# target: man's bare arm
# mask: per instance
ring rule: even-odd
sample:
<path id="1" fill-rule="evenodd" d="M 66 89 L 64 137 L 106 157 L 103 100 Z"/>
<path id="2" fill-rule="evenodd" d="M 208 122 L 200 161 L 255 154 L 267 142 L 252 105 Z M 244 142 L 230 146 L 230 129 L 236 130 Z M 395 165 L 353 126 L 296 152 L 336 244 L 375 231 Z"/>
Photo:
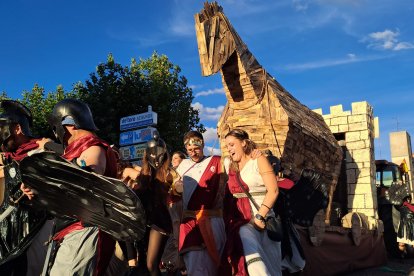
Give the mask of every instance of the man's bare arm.
<path id="1" fill-rule="evenodd" d="M 93 172 L 97 173 L 98 174 L 104 174 L 106 167 L 106 152 L 102 147 L 98 146 L 92 146 L 85 150 L 80 156 L 77 161 L 78 165 L 82 166 L 85 165 L 91 168 Z M 85 162 L 83 165 L 83 161 Z"/>

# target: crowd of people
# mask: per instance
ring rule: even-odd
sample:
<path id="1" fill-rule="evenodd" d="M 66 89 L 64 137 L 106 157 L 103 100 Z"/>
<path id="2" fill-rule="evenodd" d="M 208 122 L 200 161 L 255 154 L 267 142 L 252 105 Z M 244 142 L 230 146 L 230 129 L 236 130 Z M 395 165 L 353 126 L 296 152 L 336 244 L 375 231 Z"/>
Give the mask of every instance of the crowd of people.
<path id="1" fill-rule="evenodd" d="M 0 225 L 1 229 L 0 252 L 0 275 L 39 275 L 43 270 L 44 275 L 103 275 L 110 273 L 108 267 L 114 261 L 116 248 L 121 248 L 123 274 L 129 275 L 160 275 L 163 268 L 171 275 L 282 275 L 282 270 L 289 269 L 284 265 L 280 240 L 275 240 L 265 231 L 268 219 L 275 216 L 273 207 L 278 197 L 277 175 L 267 158 L 258 150 L 246 131 L 236 128 L 225 134 L 225 141 L 229 156 L 205 155 L 203 135 L 197 131 L 190 131 L 183 136 L 183 148 L 186 152 L 169 153 L 166 143 L 157 134 L 149 141 L 140 166 L 123 164 L 116 152 L 108 143 L 98 138 L 91 111 L 85 103 L 74 99 L 65 99 L 55 105 L 48 121 L 59 143 L 46 138 L 40 139 L 33 137 L 30 131 L 32 120 L 30 110 L 20 103 L 9 100 L 1 101 L 0 128 L 1 162 L 0 177 Z M 53 226 L 42 231 L 52 231 L 52 239 L 57 245 L 50 256 L 46 253 L 47 245 L 37 251 L 46 259 L 37 270 L 33 269 L 27 254 L 39 236 L 18 235 L 27 224 L 12 224 L 23 216 L 35 233 L 46 227 L 45 221 L 51 218 L 38 210 L 32 210 L 30 202 L 37 200 L 37 192 L 28 185 L 11 181 L 10 164 L 15 164 L 26 157 L 42 150 L 53 151 L 82 168 L 109 177 L 117 177 L 136 193 L 142 204 L 146 217 L 146 234 L 142 240 L 117 241 L 98 226 L 84 224 L 81 217 L 63 219 L 56 213 L 53 219 Z M 2 217 L 20 190 L 24 194 L 18 196 L 22 203 L 7 216 Z"/>

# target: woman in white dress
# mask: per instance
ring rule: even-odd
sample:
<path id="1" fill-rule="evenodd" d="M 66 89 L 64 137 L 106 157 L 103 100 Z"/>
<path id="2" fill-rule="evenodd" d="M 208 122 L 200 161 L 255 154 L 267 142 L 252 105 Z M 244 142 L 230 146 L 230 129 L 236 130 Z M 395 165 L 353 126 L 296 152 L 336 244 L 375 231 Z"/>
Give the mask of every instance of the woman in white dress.
<path id="1" fill-rule="evenodd" d="M 256 159 L 251 159 L 250 154 L 256 146 L 249 138 L 248 134 L 244 130 L 238 129 L 234 129 L 225 136 L 226 145 L 230 156 L 225 162 L 225 167 L 229 177 L 224 204 L 224 217 L 226 225 L 227 237 L 226 253 L 232 267 L 233 275 L 282 275 L 281 270 L 281 251 L 280 242 L 275 242 L 269 238 L 265 229 L 265 225 L 266 217 L 274 214 L 272 209 L 278 195 L 277 179 L 271 165 L 265 156 L 261 156 Z M 259 211 L 256 209 L 242 189 L 239 185 L 243 185 L 250 193 L 260 207 Z"/>

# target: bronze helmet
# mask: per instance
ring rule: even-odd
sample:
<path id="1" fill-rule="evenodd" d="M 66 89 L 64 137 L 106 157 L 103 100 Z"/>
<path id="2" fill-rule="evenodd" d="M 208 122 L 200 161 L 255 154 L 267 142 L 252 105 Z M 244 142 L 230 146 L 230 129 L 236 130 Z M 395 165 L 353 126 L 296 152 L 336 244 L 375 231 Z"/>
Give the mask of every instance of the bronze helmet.
<path id="1" fill-rule="evenodd" d="M 63 138 L 64 140 L 65 129 L 63 126 L 62 122 L 65 118 L 69 117 L 73 120 L 74 124 L 78 129 L 82 129 L 92 131 L 97 131 L 98 129 L 95 124 L 93 118 L 91 111 L 88 105 L 80 100 L 67 98 L 57 103 L 54 107 L 52 112 L 48 118 L 48 123 L 52 128 L 56 136 L 63 145 L 64 143 Z"/>

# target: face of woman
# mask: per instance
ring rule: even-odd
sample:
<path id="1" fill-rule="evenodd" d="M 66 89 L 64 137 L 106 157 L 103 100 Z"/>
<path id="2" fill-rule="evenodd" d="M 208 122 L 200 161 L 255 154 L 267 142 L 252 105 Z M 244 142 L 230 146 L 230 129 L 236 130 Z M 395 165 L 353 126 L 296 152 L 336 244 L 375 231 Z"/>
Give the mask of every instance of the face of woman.
<path id="1" fill-rule="evenodd" d="M 230 155 L 231 159 L 235 162 L 239 162 L 244 155 L 244 148 L 246 144 L 246 142 L 244 141 L 242 141 L 232 136 L 227 136 L 225 139 L 227 149 Z"/>
<path id="2" fill-rule="evenodd" d="M 172 158 L 171 163 L 172 167 L 176 168 L 177 167 L 178 167 L 182 160 L 182 159 L 179 154 L 178 155 L 177 153 L 173 155 Z"/>

